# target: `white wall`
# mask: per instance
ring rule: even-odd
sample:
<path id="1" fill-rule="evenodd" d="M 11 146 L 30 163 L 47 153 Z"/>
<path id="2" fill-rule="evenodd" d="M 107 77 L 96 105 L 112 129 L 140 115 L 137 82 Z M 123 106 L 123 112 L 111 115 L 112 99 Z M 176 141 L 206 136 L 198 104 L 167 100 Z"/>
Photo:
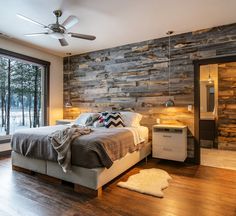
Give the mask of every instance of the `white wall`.
<path id="1" fill-rule="evenodd" d="M 44 52 L 37 49 L 32 48 L 6 39 L 0 38 L 0 48 L 4 49 L 29 56 L 33 57 L 47 61 L 51 63 L 50 68 L 50 88 L 49 115 L 49 124 L 51 125 L 55 124 L 56 119 L 61 119 L 63 116 L 63 58 L 50 54 Z"/>

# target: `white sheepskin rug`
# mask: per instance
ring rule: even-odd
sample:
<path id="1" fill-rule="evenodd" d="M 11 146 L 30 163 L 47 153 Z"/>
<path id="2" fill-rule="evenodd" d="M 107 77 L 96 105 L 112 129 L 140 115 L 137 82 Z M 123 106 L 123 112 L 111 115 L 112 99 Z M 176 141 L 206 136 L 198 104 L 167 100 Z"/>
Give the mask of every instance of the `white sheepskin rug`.
<path id="1" fill-rule="evenodd" d="M 163 189 L 167 188 L 169 184 L 168 181 L 172 179 L 170 175 L 165 171 L 160 169 L 152 168 L 150 169 L 146 169 L 142 170 L 137 174 L 130 176 L 126 182 L 120 182 L 119 181 L 118 186 L 132 190 L 142 193 L 151 195 L 156 196 L 162 198 L 164 195 L 162 191 Z"/>

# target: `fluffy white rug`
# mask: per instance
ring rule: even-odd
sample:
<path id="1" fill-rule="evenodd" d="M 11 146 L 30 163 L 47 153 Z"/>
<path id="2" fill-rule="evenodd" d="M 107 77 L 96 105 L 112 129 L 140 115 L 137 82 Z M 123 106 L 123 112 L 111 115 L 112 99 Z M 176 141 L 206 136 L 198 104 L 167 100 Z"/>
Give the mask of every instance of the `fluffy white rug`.
<path id="1" fill-rule="evenodd" d="M 126 182 L 120 182 L 119 181 L 118 186 L 132 190 L 142 193 L 143 193 L 155 196 L 160 197 L 162 198 L 164 195 L 162 191 L 163 189 L 167 188 L 169 184 L 168 180 L 172 179 L 170 175 L 165 171 L 160 169 L 153 168 L 151 169 L 146 169 L 142 170 L 137 174 L 130 176 Z"/>

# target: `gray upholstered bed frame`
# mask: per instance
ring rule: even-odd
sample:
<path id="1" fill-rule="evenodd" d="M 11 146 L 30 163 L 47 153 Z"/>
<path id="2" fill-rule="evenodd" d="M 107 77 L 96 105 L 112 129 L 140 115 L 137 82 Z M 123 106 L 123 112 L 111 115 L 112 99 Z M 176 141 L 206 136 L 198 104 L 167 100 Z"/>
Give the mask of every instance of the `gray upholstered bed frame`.
<path id="1" fill-rule="evenodd" d="M 19 167 L 42 174 L 63 180 L 70 182 L 75 184 L 75 191 L 80 191 L 79 186 L 85 187 L 86 189 L 90 189 L 94 191 L 97 196 L 101 195 L 102 190 L 102 186 L 103 186 L 110 181 L 134 165 L 146 157 L 151 153 L 151 144 L 147 143 L 140 151 L 136 151 L 128 154 L 124 157 L 120 159 L 115 161 L 112 166 L 108 169 L 104 168 L 96 168 L 90 169 L 76 166 L 72 166 L 72 171 L 65 173 L 63 172 L 61 167 L 55 162 L 29 158 L 21 155 L 13 151 L 12 152 L 12 162 L 13 168 Z"/>

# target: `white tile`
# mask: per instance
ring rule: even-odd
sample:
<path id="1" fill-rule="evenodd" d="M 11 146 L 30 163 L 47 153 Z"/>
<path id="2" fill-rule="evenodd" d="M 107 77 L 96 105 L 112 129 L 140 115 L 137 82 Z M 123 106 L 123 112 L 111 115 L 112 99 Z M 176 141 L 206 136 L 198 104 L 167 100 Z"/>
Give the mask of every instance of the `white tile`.
<path id="1" fill-rule="evenodd" d="M 223 150 L 211 149 L 201 148 L 201 165 L 216 167 L 221 168 L 236 170 L 236 151 L 229 151 Z"/>

